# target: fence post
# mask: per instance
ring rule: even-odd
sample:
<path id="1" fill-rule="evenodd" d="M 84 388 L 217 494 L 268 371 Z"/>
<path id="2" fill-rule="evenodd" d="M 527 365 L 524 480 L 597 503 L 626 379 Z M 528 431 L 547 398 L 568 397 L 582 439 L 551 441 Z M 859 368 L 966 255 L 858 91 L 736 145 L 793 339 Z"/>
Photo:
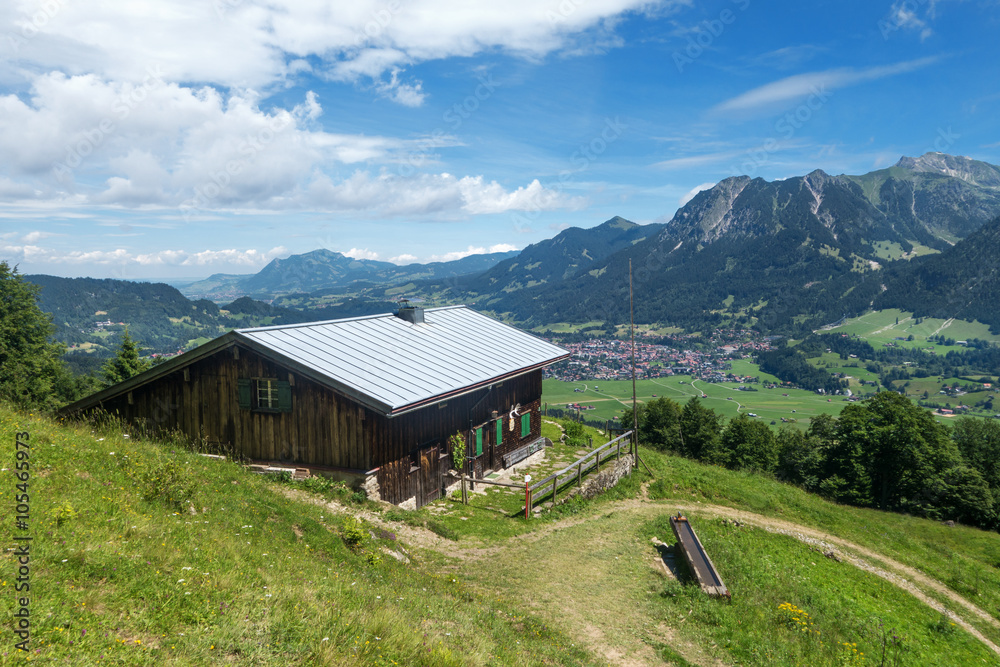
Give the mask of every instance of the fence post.
<path id="1" fill-rule="evenodd" d="M 556 503 L 556 498 L 558 478 L 558 474 L 556 474 L 553 479 L 552 497 L 553 508 Z"/>
<path id="2" fill-rule="evenodd" d="M 596 472 L 599 473 L 600 471 L 601 453 L 599 450 L 596 455 Z"/>
<path id="3" fill-rule="evenodd" d="M 578 487 L 583 485 L 582 484 L 582 460 L 578 465 Z"/>
<path id="4" fill-rule="evenodd" d="M 530 505 L 530 491 L 527 480 L 525 482 L 525 519 L 529 519 Z"/>
<path id="5" fill-rule="evenodd" d="M 468 501 L 466 487 L 466 477 L 463 472 L 461 479 L 462 486 L 461 487 L 462 500 L 463 504 L 467 505 Z"/>

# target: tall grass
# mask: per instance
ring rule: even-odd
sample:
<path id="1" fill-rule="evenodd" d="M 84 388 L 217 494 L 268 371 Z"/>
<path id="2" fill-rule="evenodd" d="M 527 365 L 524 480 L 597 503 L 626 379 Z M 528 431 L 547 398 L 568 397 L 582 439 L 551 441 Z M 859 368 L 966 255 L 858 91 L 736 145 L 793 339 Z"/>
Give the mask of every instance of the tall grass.
<path id="1" fill-rule="evenodd" d="M 0 458 L 5 468 L 13 468 L 14 433 L 27 430 L 31 435 L 31 661 L 75 665 L 204 665 L 222 663 L 253 665 L 436 665 L 527 664 L 540 659 L 561 664 L 595 664 L 588 654 L 536 619 L 520 617 L 503 596 L 483 597 L 453 576 L 445 576 L 421 563 L 403 564 L 387 552 L 400 550 L 394 534 L 362 525 L 364 548 L 346 543 L 343 521 L 320 506 L 290 501 L 268 480 L 249 474 L 238 464 L 199 457 L 176 443 L 153 444 L 109 424 L 61 426 L 50 421 L 0 408 Z M 13 608 L 13 554 L 5 550 L 0 567 L 0 589 L 6 609 Z M 0 664 L 19 664 L 29 657 L 14 649 L 12 634 L 0 652 Z M 11 522 L 5 522 L 0 534 L 6 545 L 14 545 Z M 5 496 L 11 498 L 15 480 L 4 474 Z M 177 502 L 176 487 L 183 487 L 183 502 Z"/>

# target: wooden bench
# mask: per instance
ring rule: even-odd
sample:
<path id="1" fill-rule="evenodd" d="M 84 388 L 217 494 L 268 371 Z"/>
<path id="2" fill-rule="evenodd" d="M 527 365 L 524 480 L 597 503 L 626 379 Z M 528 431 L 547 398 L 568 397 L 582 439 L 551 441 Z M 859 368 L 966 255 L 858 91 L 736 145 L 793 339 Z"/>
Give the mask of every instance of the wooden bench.
<path id="1" fill-rule="evenodd" d="M 502 456 L 502 459 L 504 468 L 508 468 L 517 463 L 527 458 L 531 455 L 543 449 L 550 441 L 546 437 L 541 437 L 509 453 Z"/>

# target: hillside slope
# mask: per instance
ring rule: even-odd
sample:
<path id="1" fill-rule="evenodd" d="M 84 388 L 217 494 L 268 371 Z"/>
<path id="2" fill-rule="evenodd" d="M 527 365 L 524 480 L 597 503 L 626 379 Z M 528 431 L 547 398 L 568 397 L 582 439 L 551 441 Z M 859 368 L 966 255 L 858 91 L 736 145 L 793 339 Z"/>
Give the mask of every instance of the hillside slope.
<path id="1" fill-rule="evenodd" d="M 968 665 L 997 659 L 992 646 L 1000 642 L 1000 574 L 996 570 L 996 534 L 830 504 L 774 481 L 644 452 L 659 482 L 638 473 L 593 503 L 574 500 L 527 522 L 517 516 L 518 497 L 503 490 L 474 495 L 469 507 L 446 499 L 412 513 L 356 501 L 332 484 L 291 485 L 250 475 L 237 465 L 198 457 L 172 441 L 155 445 L 108 426 L 64 426 L 0 409 L 0 437 L 13 444 L 16 432 L 29 432 L 31 500 L 27 532 L 7 522 L 2 533 L 10 545 L 15 532 L 31 533 L 32 658 L 63 664 L 192 664 L 498 665 L 793 664 L 840 664 L 845 657 L 878 651 L 886 627 L 901 638 L 888 646 L 904 664 Z M 729 605 L 705 598 L 673 558 L 653 547 L 651 536 L 670 542 L 664 518 L 679 507 L 689 514 L 735 598 Z M 815 627 L 804 635 L 782 604 L 807 612 Z M 569 446 L 553 448 L 553 456 L 573 455 Z M 13 554 L 7 551 L 4 572 L 13 572 Z M 0 657 L 0 664 L 14 664 L 14 654 Z M 3 465 L 14 467 L 12 446 Z"/>

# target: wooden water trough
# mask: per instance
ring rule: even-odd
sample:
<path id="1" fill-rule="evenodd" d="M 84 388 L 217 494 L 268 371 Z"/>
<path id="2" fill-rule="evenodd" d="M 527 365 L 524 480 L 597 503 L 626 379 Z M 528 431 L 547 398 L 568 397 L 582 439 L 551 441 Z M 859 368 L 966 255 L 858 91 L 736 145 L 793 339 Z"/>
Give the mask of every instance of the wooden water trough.
<path id="1" fill-rule="evenodd" d="M 725 585 L 687 518 L 682 515 L 670 517 L 670 524 L 678 542 L 678 548 L 694 575 L 702 590 L 710 596 L 731 599 L 731 595 Z"/>

